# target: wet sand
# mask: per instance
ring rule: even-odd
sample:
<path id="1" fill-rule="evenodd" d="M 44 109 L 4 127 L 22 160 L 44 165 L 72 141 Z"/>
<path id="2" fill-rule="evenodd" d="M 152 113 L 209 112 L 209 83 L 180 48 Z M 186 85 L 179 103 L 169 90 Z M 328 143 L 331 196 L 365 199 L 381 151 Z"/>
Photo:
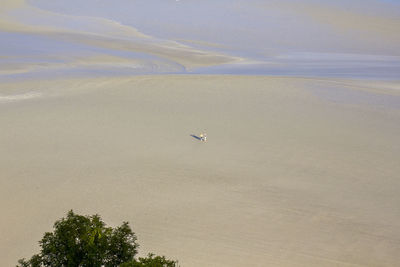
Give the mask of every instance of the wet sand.
<path id="1" fill-rule="evenodd" d="M 227 76 L 150 76 L 4 82 L 0 84 L 0 207 L 2 211 L 0 239 L 0 266 L 14 266 L 19 258 L 28 257 L 39 250 L 38 242 L 45 231 L 50 231 L 53 223 L 71 209 L 84 214 L 99 213 L 106 222 L 114 226 L 128 220 L 137 234 L 141 253 L 153 252 L 178 259 L 183 266 L 395 266 L 400 260 L 400 200 L 399 187 L 400 131 L 399 84 L 326 79 L 311 79 L 253 76 Z M 203 143 L 190 136 L 204 131 L 208 133 L 208 143 Z"/>

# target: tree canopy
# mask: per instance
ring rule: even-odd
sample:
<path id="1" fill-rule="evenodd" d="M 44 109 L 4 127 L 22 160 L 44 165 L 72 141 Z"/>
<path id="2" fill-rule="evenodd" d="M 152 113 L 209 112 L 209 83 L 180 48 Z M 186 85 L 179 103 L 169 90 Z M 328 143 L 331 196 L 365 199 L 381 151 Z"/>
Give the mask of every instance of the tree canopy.
<path id="1" fill-rule="evenodd" d="M 34 255 L 28 260 L 22 259 L 18 261 L 17 267 L 112 267 L 120 266 L 123 267 L 177 267 L 177 261 L 169 260 L 162 256 L 156 256 L 150 253 L 146 258 L 135 258 L 139 247 L 136 236 L 130 227 L 128 222 L 123 222 L 122 225 L 115 228 L 107 227 L 99 215 L 87 216 L 77 215 L 72 210 L 67 213 L 66 217 L 55 222 L 53 232 L 46 232 L 43 237 L 39 242 L 41 249 L 40 253 Z"/>

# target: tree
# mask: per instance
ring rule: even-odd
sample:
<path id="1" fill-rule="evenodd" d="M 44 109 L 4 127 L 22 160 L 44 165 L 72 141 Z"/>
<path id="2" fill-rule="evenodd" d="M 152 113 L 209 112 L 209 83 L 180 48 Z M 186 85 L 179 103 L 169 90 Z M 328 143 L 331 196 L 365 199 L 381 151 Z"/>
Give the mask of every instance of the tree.
<path id="1" fill-rule="evenodd" d="M 137 260 L 135 260 L 121 264 L 120 267 L 176 267 L 178 263 L 177 261 L 169 260 L 167 259 L 163 256 L 155 256 L 154 254 L 150 253 L 149 253 L 146 258 L 140 258 Z"/>
<path id="2" fill-rule="evenodd" d="M 121 264 L 120 267 L 176 267 L 177 265 L 177 261 L 169 260 L 167 259 L 163 256 L 155 256 L 155 255 L 151 253 L 150 252 L 146 258 L 141 258 L 141 257 L 137 260 L 135 260 Z"/>
<path id="3" fill-rule="evenodd" d="M 147 258 L 143 258 L 135 259 L 138 247 L 136 236 L 131 229 L 127 221 L 117 228 L 107 227 L 101 219 L 99 215 L 87 216 L 77 215 L 72 210 L 67 213 L 66 218 L 56 221 L 54 225 L 54 232 L 46 232 L 39 243 L 41 247 L 41 253 L 32 256 L 29 260 L 22 259 L 18 261 L 17 267 L 112 267 L 120 266 L 131 267 L 173 267 L 177 266 L 177 261 L 168 260 L 163 256 L 156 256 L 150 253 Z"/>

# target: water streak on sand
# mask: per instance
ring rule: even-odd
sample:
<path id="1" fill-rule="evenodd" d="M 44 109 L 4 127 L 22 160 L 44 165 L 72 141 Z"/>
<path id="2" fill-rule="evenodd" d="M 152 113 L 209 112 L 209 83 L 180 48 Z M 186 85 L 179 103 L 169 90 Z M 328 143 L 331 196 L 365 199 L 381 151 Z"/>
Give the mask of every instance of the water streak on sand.
<path id="1" fill-rule="evenodd" d="M 110 7 L 105 1 L 61 2 L 43 0 L 39 1 L 7 1 L 0 9 L 0 28 L 3 32 L 3 54 L 9 59 L 0 61 L 3 77 L 25 77 L 32 73 L 51 75 L 62 69 L 69 73 L 82 72 L 82 57 L 109 55 L 110 60 L 94 63 L 89 60 L 84 75 L 100 73 L 111 74 L 120 72 L 124 74 L 179 73 L 225 74 L 262 74 L 273 75 L 396 79 L 400 71 L 399 54 L 400 49 L 399 17 L 390 3 L 380 4 L 372 0 L 368 4 L 374 8 L 374 13 L 364 5 L 356 9 L 357 4 L 340 1 L 333 3 L 317 3 L 311 0 L 295 4 L 289 1 L 227 1 L 215 3 L 181 2 L 157 2 L 166 12 L 154 11 L 154 3 L 119 0 Z M 120 56 L 135 65 L 138 54 L 147 55 L 153 59 L 140 58 L 141 62 L 139 68 L 123 68 L 111 57 Z M 42 60 L 47 57 L 60 59 L 57 65 L 47 65 L 44 69 Z M 25 63 L 17 56 L 32 50 L 31 54 L 25 55 Z M 37 58 L 31 56 L 39 52 L 46 55 Z M 158 18 L 153 23 L 148 17 Z M 16 69 L 7 69 L 14 64 Z M 338 12 L 326 12 L 331 9 Z"/>
<path id="2" fill-rule="evenodd" d="M 0 103 L 8 102 L 12 102 L 26 100 L 40 97 L 43 94 L 36 92 L 30 92 L 28 93 L 12 95 L 0 95 Z"/>

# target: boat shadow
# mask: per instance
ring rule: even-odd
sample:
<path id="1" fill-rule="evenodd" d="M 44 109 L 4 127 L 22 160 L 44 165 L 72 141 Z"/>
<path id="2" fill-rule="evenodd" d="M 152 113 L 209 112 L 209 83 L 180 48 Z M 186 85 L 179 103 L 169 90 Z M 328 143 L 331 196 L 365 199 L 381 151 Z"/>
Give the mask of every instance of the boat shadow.
<path id="1" fill-rule="evenodd" d="M 190 136 L 200 141 L 202 140 L 199 136 L 192 134 Z"/>

